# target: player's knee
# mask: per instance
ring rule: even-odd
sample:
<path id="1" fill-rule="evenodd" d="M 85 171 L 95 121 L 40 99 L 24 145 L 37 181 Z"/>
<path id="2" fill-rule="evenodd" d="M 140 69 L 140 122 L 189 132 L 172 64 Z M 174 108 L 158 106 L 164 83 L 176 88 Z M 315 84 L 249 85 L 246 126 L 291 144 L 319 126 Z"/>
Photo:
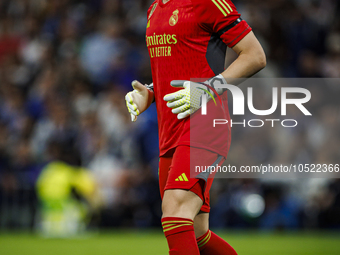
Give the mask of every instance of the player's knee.
<path id="1" fill-rule="evenodd" d="M 176 213 L 181 210 L 182 207 L 185 207 L 187 200 L 184 196 L 175 192 L 172 192 L 171 196 L 165 196 L 162 202 L 162 210 L 163 214 L 167 214 L 169 213 L 171 214 Z"/>
<path id="2" fill-rule="evenodd" d="M 202 200 L 196 195 L 194 193 L 183 190 L 167 190 L 164 195 L 162 203 L 162 207 L 163 217 L 180 217 L 194 219 L 202 205 Z"/>

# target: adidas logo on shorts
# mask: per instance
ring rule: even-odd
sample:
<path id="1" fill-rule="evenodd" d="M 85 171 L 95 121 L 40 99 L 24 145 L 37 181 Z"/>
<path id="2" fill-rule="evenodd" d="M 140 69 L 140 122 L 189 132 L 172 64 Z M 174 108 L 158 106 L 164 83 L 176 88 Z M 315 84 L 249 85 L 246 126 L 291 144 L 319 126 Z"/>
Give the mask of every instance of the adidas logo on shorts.
<path id="1" fill-rule="evenodd" d="M 177 176 L 179 177 L 174 180 L 176 181 L 189 181 L 186 175 L 184 174 L 186 173 L 182 173 L 180 176 Z"/>

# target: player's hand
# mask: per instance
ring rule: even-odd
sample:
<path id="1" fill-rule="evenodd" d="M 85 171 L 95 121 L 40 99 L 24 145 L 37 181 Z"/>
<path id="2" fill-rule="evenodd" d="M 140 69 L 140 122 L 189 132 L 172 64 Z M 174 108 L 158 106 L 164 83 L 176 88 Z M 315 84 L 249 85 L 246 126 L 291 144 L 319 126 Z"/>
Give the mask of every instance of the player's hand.
<path id="1" fill-rule="evenodd" d="M 137 120 L 137 116 L 141 114 L 143 112 L 150 106 L 154 99 L 154 93 L 146 87 L 148 85 L 144 85 L 139 82 L 135 80 L 135 81 L 132 82 L 132 86 L 134 90 L 126 94 L 125 98 L 127 107 L 129 112 L 131 116 L 131 121 L 135 121 Z"/>
<path id="2" fill-rule="evenodd" d="M 172 112 L 177 115 L 177 119 L 183 119 L 187 117 L 201 108 L 202 102 L 201 98 L 203 94 L 207 94 L 207 102 L 212 98 L 215 102 L 214 94 L 222 94 L 224 89 L 219 89 L 215 88 L 215 84 L 227 84 L 227 83 L 223 76 L 220 74 L 202 83 L 198 83 L 194 82 L 186 81 L 175 80 L 171 81 L 171 86 L 183 89 L 173 93 L 165 95 L 164 100 L 168 102 L 167 107 L 172 108 Z"/>
<path id="3" fill-rule="evenodd" d="M 170 108 L 172 108 L 172 112 L 177 115 L 177 119 L 183 119 L 187 117 L 193 113 L 201 107 L 201 98 L 202 94 L 204 94 L 206 90 L 205 86 L 201 84 L 188 81 L 183 81 L 175 80 L 171 82 L 170 86 L 184 88 L 178 91 L 164 96 L 164 100 L 168 102 L 167 105 Z"/>

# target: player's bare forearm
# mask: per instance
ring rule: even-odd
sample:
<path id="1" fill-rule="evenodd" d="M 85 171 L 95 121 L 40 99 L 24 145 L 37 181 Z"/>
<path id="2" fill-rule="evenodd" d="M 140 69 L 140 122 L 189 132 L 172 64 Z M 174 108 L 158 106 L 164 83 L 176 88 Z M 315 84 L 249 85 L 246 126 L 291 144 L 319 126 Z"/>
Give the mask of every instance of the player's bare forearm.
<path id="1" fill-rule="evenodd" d="M 240 82 L 237 79 L 250 77 L 262 69 L 266 66 L 266 57 L 262 47 L 252 31 L 248 34 L 238 43 L 232 48 L 238 55 L 237 59 L 225 70 L 222 74 L 228 83 L 236 85 Z"/>

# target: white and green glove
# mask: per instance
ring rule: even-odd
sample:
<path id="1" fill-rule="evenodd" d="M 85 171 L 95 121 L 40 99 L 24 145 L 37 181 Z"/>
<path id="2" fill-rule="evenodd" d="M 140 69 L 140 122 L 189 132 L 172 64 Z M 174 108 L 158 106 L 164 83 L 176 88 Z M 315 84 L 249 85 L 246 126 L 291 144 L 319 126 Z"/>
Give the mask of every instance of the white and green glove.
<path id="1" fill-rule="evenodd" d="M 201 98 L 203 94 L 207 94 L 207 100 L 214 99 L 214 92 L 210 89 L 212 88 L 219 94 L 223 94 L 224 90 L 219 88 L 215 88 L 215 84 L 227 84 L 223 76 L 220 74 L 202 83 L 199 83 L 188 81 L 175 80 L 171 81 L 171 87 L 184 88 L 178 91 L 164 96 L 164 100 L 168 102 L 167 107 L 172 108 L 172 112 L 177 115 L 177 119 L 183 119 L 187 117 L 196 111 L 201 108 L 202 102 Z"/>
<path id="2" fill-rule="evenodd" d="M 132 91 L 127 93 L 125 97 L 127 107 L 129 112 L 131 116 L 131 121 L 136 121 L 138 116 L 148 108 L 154 100 L 153 84 L 148 85 L 144 85 L 139 82 L 135 80 L 135 81 L 132 82 L 132 87 L 135 89 Z"/>

